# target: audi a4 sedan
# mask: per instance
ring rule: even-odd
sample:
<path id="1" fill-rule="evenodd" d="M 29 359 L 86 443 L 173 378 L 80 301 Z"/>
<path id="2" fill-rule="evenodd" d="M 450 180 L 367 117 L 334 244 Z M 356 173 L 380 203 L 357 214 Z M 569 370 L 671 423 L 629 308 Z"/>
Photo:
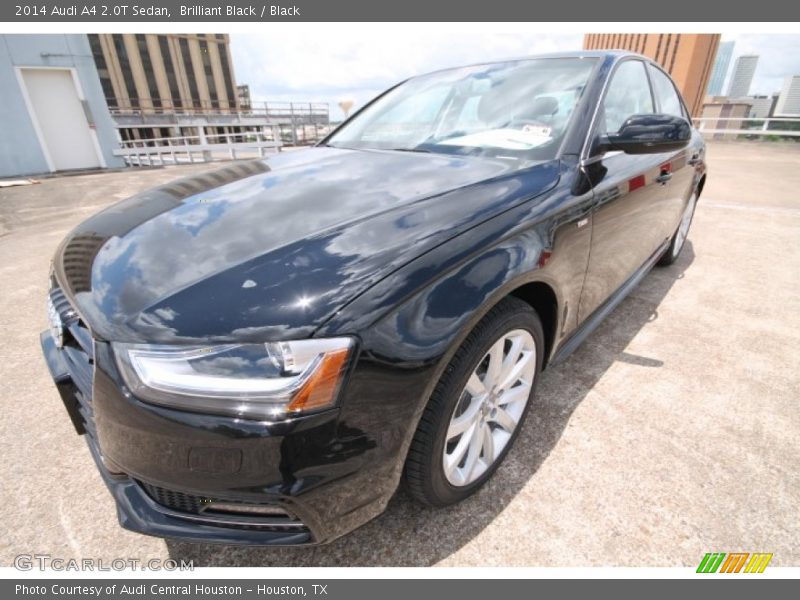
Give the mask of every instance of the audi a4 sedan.
<path id="1" fill-rule="evenodd" d="M 150 190 L 108 208 L 71 231 L 54 256 L 48 303 L 50 329 L 40 335 L 44 356 L 75 430 L 83 435 L 116 503 L 121 526 L 143 534 L 222 543 L 294 545 L 328 543 L 380 514 L 401 482 L 419 502 L 441 508 L 473 495 L 503 463 L 531 407 L 542 369 L 564 359 L 654 266 L 674 263 L 683 247 L 706 176 L 705 149 L 678 90 L 663 69 L 643 56 L 620 52 L 580 52 L 462 67 L 412 78 L 381 94 L 315 147 L 229 166 Z"/>

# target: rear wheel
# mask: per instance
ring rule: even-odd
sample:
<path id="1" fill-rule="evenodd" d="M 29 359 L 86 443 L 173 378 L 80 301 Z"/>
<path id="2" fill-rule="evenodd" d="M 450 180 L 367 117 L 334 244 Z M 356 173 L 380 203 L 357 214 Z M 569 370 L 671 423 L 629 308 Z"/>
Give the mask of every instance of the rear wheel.
<path id="1" fill-rule="evenodd" d="M 685 209 L 678 227 L 671 241 L 670 245 L 657 263 L 660 266 L 667 266 L 673 264 L 679 256 L 685 244 L 693 218 L 698 197 L 696 189 L 687 202 Z"/>
<path id="2" fill-rule="evenodd" d="M 412 495 L 423 503 L 434 506 L 445 506 L 461 501 L 475 492 L 488 480 L 506 456 L 518 434 L 528 410 L 542 364 L 543 334 L 539 318 L 529 305 L 517 298 L 507 298 L 494 307 L 478 324 L 463 343 L 445 370 L 423 414 L 411 445 L 405 468 L 407 486 Z"/>

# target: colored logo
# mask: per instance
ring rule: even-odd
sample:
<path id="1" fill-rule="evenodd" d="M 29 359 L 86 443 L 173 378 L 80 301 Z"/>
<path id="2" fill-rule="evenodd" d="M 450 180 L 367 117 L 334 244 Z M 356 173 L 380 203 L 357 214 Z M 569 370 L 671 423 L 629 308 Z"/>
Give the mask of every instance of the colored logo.
<path id="1" fill-rule="evenodd" d="M 706 553 L 695 572 L 699 573 L 763 573 L 773 556 L 773 553 Z"/>

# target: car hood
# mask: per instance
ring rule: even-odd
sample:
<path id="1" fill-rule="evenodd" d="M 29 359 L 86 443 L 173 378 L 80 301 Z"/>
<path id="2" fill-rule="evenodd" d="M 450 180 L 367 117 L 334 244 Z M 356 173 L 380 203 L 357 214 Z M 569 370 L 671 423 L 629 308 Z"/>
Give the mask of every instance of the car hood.
<path id="1" fill-rule="evenodd" d="M 536 164 L 520 171 L 507 161 L 414 153 L 351 150 L 322 147 L 279 154 L 267 160 L 241 163 L 155 188 L 112 206 L 78 226 L 63 242 L 54 261 L 56 277 L 98 339 L 174 343 L 225 341 L 259 341 L 307 337 L 342 306 L 388 274 L 438 244 L 555 185 L 559 173 L 557 161 Z"/>

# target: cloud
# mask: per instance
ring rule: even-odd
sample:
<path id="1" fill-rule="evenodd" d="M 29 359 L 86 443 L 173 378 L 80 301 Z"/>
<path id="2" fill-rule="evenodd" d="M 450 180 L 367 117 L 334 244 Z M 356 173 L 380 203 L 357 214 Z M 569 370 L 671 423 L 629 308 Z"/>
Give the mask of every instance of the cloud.
<path id="1" fill-rule="evenodd" d="M 231 48 L 238 83 L 250 84 L 252 99 L 260 101 L 326 102 L 330 104 L 333 118 L 338 120 L 342 116 L 337 104 L 341 99 L 353 99 L 357 108 L 390 86 L 410 76 L 448 67 L 549 52 L 581 49 L 583 34 L 545 34 L 531 29 L 530 24 L 469 23 L 455 24 L 436 24 L 368 23 L 341 27 L 337 24 L 321 24 L 307 23 L 266 27 L 263 34 L 231 34 Z M 723 34 L 722 40 L 735 40 L 734 58 L 740 54 L 755 53 L 761 56 L 751 92 L 766 94 L 780 90 L 785 75 L 800 74 L 800 35 L 748 34 Z"/>
<path id="2" fill-rule="evenodd" d="M 723 34 L 722 41 L 733 40 L 735 44 L 731 64 L 731 71 L 736 57 L 745 54 L 759 54 L 759 60 L 751 87 L 750 94 L 770 94 L 781 90 L 786 76 L 793 75 L 800 75 L 800 35 L 784 34 L 745 34 L 727 35 Z"/>
<path id="3" fill-rule="evenodd" d="M 483 24 L 479 27 L 467 25 L 455 29 L 397 24 L 363 24 L 356 35 L 345 36 L 335 23 L 320 27 L 270 29 L 267 35 L 231 34 L 231 46 L 238 83 L 249 83 L 254 101 L 329 102 L 334 120 L 342 117 L 337 102 L 345 98 L 354 99 L 356 108 L 387 88 L 410 76 L 442 68 L 562 50 L 579 50 L 582 46 L 582 34 L 544 34 L 518 27 Z"/>

